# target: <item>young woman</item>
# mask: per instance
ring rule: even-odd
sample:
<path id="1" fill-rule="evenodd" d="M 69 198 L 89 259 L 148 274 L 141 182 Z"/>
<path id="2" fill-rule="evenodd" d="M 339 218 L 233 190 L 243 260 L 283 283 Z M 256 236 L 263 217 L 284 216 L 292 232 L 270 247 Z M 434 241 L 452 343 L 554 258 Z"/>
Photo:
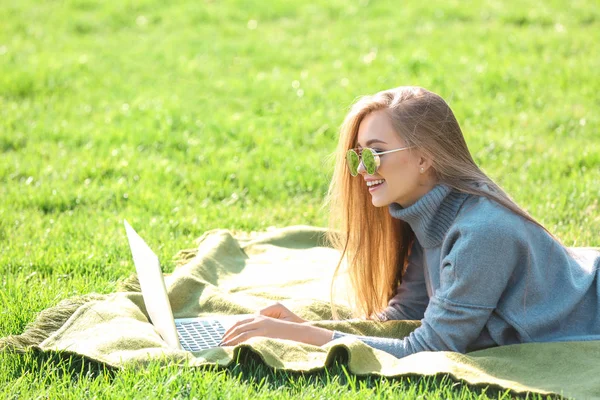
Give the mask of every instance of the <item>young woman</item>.
<path id="1" fill-rule="evenodd" d="M 419 87 L 400 87 L 362 98 L 354 105 L 342 125 L 334 174 L 329 196 L 332 214 L 332 239 L 346 259 L 358 309 L 367 318 L 386 320 L 421 320 L 421 326 L 404 338 L 357 337 L 368 344 L 399 357 L 422 351 L 446 351 L 465 352 L 494 346 L 539 341 L 600 340 L 600 252 L 590 249 L 576 256 L 570 252 L 551 234 L 523 210 L 475 164 L 451 109 L 440 96 Z M 260 315 L 237 324 L 224 335 L 223 345 L 234 345 L 254 336 L 281 338 L 319 345 L 345 335 L 309 325 L 279 303 L 261 311 Z"/>

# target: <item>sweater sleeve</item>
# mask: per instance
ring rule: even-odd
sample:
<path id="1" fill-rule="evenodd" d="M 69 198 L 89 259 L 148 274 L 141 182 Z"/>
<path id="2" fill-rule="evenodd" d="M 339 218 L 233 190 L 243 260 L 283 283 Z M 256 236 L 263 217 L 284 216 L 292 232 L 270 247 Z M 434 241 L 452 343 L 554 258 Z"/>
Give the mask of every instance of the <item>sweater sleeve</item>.
<path id="1" fill-rule="evenodd" d="M 399 358 L 421 351 L 451 351 L 465 353 L 467 349 L 480 335 L 506 287 L 518 260 L 527 255 L 526 251 L 514 237 L 514 232 L 505 227 L 492 226 L 486 227 L 472 227 L 465 232 L 455 231 L 449 233 L 443 246 L 448 247 L 440 266 L 429 266 L 440 268 L 440 286 L 431 299 L 424 315 L 421 326 L 413 331 L 410 335 L 402 339 L 356 336 L 360 340 L 374 348 L 385 351 Z M 333 339 L 347 335 L 338 332 L 334 332 Z"/>
<path id="2" fill-rule="evenodd" d="M 426 309 L 429 302 L 425 281 L 423 262 L 422 248 L 416 239 L 413 243 L 406 270 L 402 278 L 402 283 L 398 286 L 396 294 L 389 302 L 383 314 L 385 320 L 419 320 L 423 318 Z"/>

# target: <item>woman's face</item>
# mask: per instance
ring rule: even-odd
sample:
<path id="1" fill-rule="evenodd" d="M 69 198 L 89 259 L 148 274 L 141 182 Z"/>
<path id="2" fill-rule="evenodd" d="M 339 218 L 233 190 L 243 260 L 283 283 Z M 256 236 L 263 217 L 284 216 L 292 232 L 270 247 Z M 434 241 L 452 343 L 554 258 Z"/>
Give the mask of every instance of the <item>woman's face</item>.
<path id="1" fill-rule="evenodd" d="M 408 207 L 429 191 L 434 185 L 428 177 L 429 161 L 423 158 L 416 148 L 380 155 L 380 165 L 373 175 L 368 175 L 361 162 L 356 179 L 364 179 L 364 183 L 371 196 L 373 205 L 377 207 L 383 207 L 395 202 L 404 207 Z M 384 111 L 380 109 L 365 116 L 359 126 L 356 148 L 363 148 L 368 147 L 380 152 L 406 147 L 406 144 L 395 131 L 389 118 Z"/>

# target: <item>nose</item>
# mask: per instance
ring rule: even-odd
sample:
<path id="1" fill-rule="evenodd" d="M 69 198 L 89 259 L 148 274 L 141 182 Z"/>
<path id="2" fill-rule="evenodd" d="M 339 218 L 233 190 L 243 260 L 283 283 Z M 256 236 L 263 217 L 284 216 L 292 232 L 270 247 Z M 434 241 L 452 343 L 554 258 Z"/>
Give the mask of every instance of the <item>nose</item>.
<path id="1" fill-rule="evenodd" d="M 367 172 L 364 166 L 362 159 L 361 159 L 358 166 L 357 170 L 358 174 L 363 175 L 367 173 Z"/>

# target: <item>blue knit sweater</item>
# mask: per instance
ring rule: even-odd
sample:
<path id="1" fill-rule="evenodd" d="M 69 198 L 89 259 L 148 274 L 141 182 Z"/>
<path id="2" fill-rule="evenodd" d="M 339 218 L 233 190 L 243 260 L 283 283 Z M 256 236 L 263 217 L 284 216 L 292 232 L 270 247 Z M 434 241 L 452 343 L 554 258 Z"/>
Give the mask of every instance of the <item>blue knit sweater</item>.
<path id="1" fill-rule="evenodd" d="M 406 208 L 394 203 L 389 208 L 391 215 L 408 223 L 416 236 L 407 268 L 396 294 L 384 312 L 384 317 L 393 320 L 421 320 L 421 326 L 404 339 L 393 338 L 357 337 L 370 346 L 400 357 L 423 351 L 446 351 L 465 352 L 495 346 L 540 341 L 600 340 L 600 252 L 592 250 L 583 251 L 576 255 L 569 252 L 542 229 L 495 202 L 483 197 L 456 192 L 444 185 L 438 185 L 414 204 Z M 333 337 L 351 336 L 335 331 Z"/>

